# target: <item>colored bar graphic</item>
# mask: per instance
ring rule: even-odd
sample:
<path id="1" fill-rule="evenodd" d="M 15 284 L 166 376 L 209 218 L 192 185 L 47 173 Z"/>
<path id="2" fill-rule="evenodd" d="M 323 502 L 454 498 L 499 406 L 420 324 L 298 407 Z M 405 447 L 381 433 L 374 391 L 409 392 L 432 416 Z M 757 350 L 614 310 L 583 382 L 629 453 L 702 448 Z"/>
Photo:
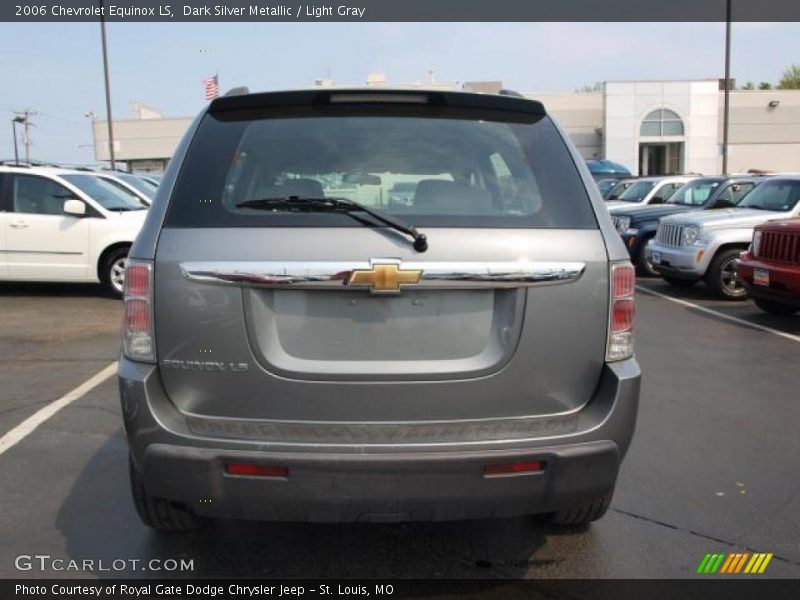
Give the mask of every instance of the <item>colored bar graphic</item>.
<path id="1" fill-rule="evenodd" d="M 764 572 L 773 555 L 772 553 L 706 553 L 696 571 L 697 573 L 708 574 L 738 574 L 742 573 L 747 574 L 759 574 Z"/>

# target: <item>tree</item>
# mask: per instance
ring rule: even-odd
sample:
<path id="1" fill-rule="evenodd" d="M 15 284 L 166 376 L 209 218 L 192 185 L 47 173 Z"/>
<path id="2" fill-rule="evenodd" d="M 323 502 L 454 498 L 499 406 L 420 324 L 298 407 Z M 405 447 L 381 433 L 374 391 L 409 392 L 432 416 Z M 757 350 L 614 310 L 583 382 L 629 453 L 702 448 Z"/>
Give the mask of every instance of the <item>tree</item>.
<path id="1" fill-rule="evenodd" d="M 743 85 L 741 89 L 744 90 L 753 90 L 755 89 L 755 85 L 752 81 L 748 81 Z"/>
<path id="2" fill-rule="evenodd" d="M 800 89 L 800 64 L 791 64 L 784 72 L 778 85 L 778 89 Z"/>
<path id="3" fill-rule="evenodd" d="M 758 88 L 760 90 L 771 90 L 772 88 L 772 84 L 768 82 L 763 82 L 759 83 Z"/>

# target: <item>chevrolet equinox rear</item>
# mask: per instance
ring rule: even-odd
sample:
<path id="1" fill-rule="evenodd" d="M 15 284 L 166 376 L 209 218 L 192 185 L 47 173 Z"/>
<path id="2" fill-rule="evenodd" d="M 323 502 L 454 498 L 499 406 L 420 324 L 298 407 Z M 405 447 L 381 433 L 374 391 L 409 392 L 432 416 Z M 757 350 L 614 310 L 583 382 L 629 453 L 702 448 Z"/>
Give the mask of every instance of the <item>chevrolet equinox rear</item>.
<path id="1" fill-rule="evenodd" d="M 583 160 L 538 102 L 512 96 L 416 90 L 328 90 L 229 95 L 213 101 L 191 126 L 172 160 L 126 266 L 124 351 L 119 370 L 121 400 L 130 451 L 130 478 L 137 511 L 146 524 L 158 529 L 191 529 L 210 517 L 295 521 L 369 521 L 449 520 L 541 514 L 560 524 L 584 524 L 605 513 L 634 428 L 641 375 L 633 354 L 634 272 Z"/>

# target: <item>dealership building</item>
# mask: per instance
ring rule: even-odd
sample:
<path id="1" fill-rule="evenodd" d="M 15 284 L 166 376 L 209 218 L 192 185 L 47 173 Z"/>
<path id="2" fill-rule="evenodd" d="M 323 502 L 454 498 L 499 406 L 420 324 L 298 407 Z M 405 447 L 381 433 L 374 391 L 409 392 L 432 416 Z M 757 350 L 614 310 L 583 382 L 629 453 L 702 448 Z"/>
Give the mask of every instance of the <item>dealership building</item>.
<path id="1" fill-rule="evenodd" d="M 597 86 L 597 90 L 568 93 L 523 92 L 526 97 L 541 101 L 562 126 L 586 159 L 607 159 L 626 165 L 635 175 L 654 175 L 685 173 L 717 174 L 721 172 L 724 111 L 724 82 L 717 79 L 680 81 L 610 81 Z M 729 95 L 728 172 L 743 173 L 751 170 L 777 172 L 800 172 L 800 90 L 732 90 Z M 158 172 L 163 170 L 193 117 L 166 118 L 153 109 L 139 110 L 136 119 L 117 120 L 113 122 L 115 158 L 133 171 Z M 495 93 L 502 88 L 501 82 L 433 83 L 397 83 L 397 87 L 473 91 Z M 94 121 L 95 158 L 99 161 L 109 161 L 108 129 L 106 121 Z M 384 75 L 371 74 L 365 84 L 370 87 L 390 87 Z M 321 88 L 335 86 L 332 80 L 316 80 L 315 85 Z"/>

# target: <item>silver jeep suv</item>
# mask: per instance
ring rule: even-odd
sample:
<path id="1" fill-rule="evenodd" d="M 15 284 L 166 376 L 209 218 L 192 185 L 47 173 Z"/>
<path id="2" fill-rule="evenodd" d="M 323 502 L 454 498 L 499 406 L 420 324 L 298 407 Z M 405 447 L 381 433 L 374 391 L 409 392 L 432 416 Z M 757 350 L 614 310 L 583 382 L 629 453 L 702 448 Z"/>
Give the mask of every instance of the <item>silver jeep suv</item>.
<path id="1" fill-rule="evenodd" d="M 329 90 L 229 95 L 213 101 L 195 121 L 175 153 L 126 267 L 124 350 L 118 377 L 129 447 L 132 494 L 143 522 L 158 529 L 194 528 L 206 517 L 304 521 L 366 521 L 445 520 L 547 513 L 557 524 L 583 524 L 604 514 L 635 425 L 641 372 L 633 356 L 633 267 L 581 157 L 538 102 L 515 97 L 433 91 Z M 410 190 L 400 199 L 391 190 Z"/>

